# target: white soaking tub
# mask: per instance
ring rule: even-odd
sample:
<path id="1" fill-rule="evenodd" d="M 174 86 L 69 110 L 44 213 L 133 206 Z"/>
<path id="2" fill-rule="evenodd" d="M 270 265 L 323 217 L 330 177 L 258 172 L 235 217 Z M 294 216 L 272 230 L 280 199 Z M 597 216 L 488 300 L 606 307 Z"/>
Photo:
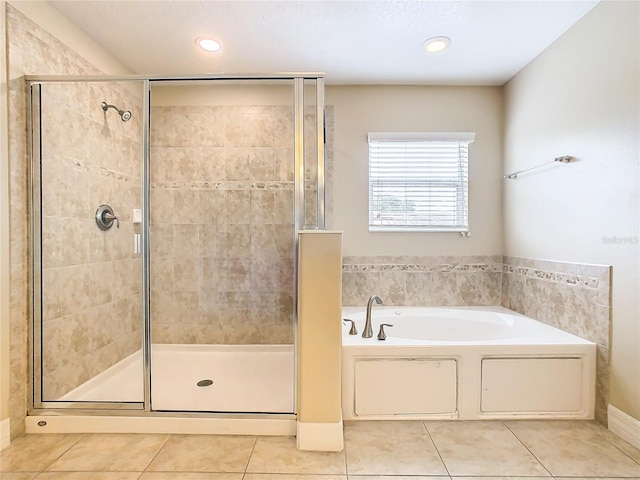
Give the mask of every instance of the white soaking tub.
<path id="1" fill-rule="evenodd" d="M 358 335 L 349 335 L 349 325 L 343 326 L 342 371 L 342 407 L 344 420 L 371 419 L 442 419 L 551 418 L 593 419 L 595 400 L 595 372 L 596 344 L 501 307 L 391 307 L 374 305 L 372 311 L 373 338 L 361 338 L 365 320 L 365 308 L 343 307 L 343 318 L 355 320 Z M 381 322 L 394 325 L 385 329 L 387 337 L 384 341 L 376 339 Z"/>

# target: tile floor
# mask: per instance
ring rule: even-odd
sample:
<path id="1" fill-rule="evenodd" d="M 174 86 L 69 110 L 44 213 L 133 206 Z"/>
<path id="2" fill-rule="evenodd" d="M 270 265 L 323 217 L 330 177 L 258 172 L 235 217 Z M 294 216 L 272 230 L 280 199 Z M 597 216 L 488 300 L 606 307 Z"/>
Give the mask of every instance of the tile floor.
<path id="1" fill-rule="evenodd" d="M 554 478 L 580 480 L 640 479 L 640 452 L 597 423 L 582 421 L 529 421 L 455 422 L 380 421 L 376 422 L 350 422 L 345 424 L 345 451 L 336 453 L 300 452 L 295 449 L 295 439 L 287 437 L 187 435 L 107 434 L 31 435 L 19 438 L 0 454 L 0 477 L 4 480 L 227 480 L 471 480 L 538 480 Z"/>

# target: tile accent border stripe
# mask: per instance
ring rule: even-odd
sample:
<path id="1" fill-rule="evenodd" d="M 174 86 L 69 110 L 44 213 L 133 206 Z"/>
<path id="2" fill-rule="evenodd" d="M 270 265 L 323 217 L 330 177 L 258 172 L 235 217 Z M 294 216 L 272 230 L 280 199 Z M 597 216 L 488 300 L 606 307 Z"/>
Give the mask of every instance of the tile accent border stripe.
<path id="1" fill-rule="evenodd" d="M 294 190 L 294 182 L 278 181 L 265 181 L 261 182 L 243 181 L 191 181 L 187 182 L 181 181 L 165 181 L 163 182 L 154 182 L 150 184 L 151 189 L 177 189 L 181 188 L 185 189 L 208 190 L 253 190 L 257 189 L 270 190 Z M 313 190 L 309 186 L 306 190 Z"/>
<path id="2" fill-rule="evenodd" d="M 608 429 L 615 434 L 632 445 L 636 448 L 640 449 L 640 421 L 633 418 L 612 405 L 608 405 Z"/>
<path id="3" fill-rule="evenodd" d="M 544 270 L 528 267 L 504 264 L 503 273 L 509 273 L 519 275 L 524 277 L 543 280 L 570 285 L 575 285 L 595 289 L 599 288 L 600 282 L 598 277 L 592 276 Z"/>
<path id="4" fill-rule="evenodd" d="M 492 272 L 501 273 L 503 267 L 501 263 L 492 264 L 482 263 L 474 264 L 472 263 L 464 264 L 375 264 L 343 264 L 343 272 L 359 272 L 368 271 L 372 272 L 389 271 L 418 272 L 438 272 L 442 273 L 455 272 L 471 272 L 475 271 L 480 272 Z"/>

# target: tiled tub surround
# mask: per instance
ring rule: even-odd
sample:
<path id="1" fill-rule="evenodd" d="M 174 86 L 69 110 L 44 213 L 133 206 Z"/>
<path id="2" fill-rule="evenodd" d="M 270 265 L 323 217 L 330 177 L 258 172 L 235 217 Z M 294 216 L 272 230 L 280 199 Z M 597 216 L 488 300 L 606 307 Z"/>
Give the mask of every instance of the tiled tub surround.
<path id="1" fill-rule="evenodd" d="M 140 208 L 142 155 L 141 142 L 141 85 L 135 90 L 114 83 L 96 84 L 46 84 L 41 87 L 42 135 L 41 145 L 42 239 L 42 354 L 43 400 L 55 400 L 140 348 L 141 340 L 141 256 L 133 252 L 134 229 L 140 229 L 132 223 L 132 209 Z M 121 225 L 104 232 L 97 227 L 94 216 L 96 208 L 102 204 L 112 205 Z M 103 112 L 99 104 L 105 100 L 132 111 L 132 120 L 124 123 L 115 112 Z"/>
<path id="2" fill-rule="evenodd" d="M 369 295 L 377 293 L 387 305 L 426 306 L 493 306 L 500 305 L 593 342 L 597 344 L 596 419 L 605 423 L 609 388 L 610 290 L 611 267 L 605 266 L 589 265 L 499 256 L 439 257 L 380 256 L 376 257 L 345 256 L 343 263 L 343 306 L 365 306 Z"/>
<path id="3" fill-rule="evenodd" d="M 502 280 L 502 305 L 510 309 L 591 341 L 597 344 L 597 366 L 596 419 L 606 422 L 609 396 L 609 347 L 611 327 L 610 320 L 611 306 L 611 266 L 589 265 L 511 257 L 504 257 L 504 268 Z"/>
<path id="4" fill-rule="evenodd" d="M 343 306 L 365 306 L 370 294 L 377 293 L 387 305 L 425 306 L 487 306 L 500 305 L 502 276 L 502 256 L 431 257 L 384 256 L 368 257 L 345 256 L 343 262 Z"/>

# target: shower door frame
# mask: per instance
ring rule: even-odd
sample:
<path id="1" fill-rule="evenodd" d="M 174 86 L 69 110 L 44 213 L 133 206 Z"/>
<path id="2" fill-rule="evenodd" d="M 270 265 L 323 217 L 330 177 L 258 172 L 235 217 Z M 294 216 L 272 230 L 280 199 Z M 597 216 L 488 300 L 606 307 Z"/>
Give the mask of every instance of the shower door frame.
<path id="1" fill-rule="evenodd" d="M 134 75 L 126 76 L 105 75 L 97 76 L 26 76 L 28 102 L 29 194 L 30 233 L 29 290 L 31 301 L 31 315 L 29 341 L 29 365 L 31 388 L 27 409 L 29 415 L 67 414 L 82 415 L 182 417 L 219 417 L 231 419 L 266 418 L 295 418 L 297 413 L 269 413 L 162 411 L 154 411 L 151 407 L 151 326 L 150 303 L 150 102 L 151 85 L 155 82 L 194 81 L 291 80 L 293 85 L 294 135 L 294 221 L 293 227 L 294 273 L 293 317 L 294 341 L 293 404 L 297 410 L 296 388 L 297 370 L 297 328 L 298 232 L 307 229 L 325 230 L 325 137 L 324 74 L 316 72 L 235 75 L 157 76 Z M 142 110 L 142 296 L 142 342 L 144 398 L 142 402 L 116 402 L 46 401 L 42 400 L 42 288 L 41 261 L 42 252 L 41 237 L 42 231 L 40 166 L 41 158 L 40 129 L 40 87 L 49 83 L 70 83 L 75 82 L 97 83 L 104 82 L 134 83 L 141 82 L 143 91 Z M 305 218 L 304 99 L 305 81 L 315 81 L 317 177 L 316 200 L 316 226 L 308 226 Z M 34 87 L 39 94 L 36 102 L 33 97 Z M 36 357 L 36 347 L 41 352 Z"/>

